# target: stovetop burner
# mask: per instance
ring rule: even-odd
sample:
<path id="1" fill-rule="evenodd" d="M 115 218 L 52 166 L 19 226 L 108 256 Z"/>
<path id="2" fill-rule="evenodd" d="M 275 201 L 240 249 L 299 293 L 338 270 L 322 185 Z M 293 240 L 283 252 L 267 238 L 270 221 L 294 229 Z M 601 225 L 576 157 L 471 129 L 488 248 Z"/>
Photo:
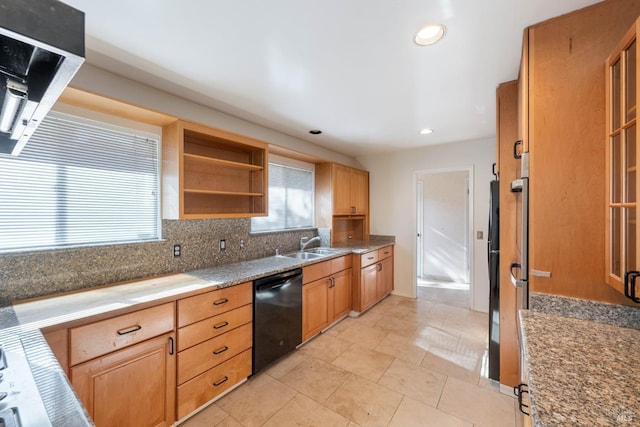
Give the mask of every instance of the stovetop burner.
<path id="1" fill-rule="evenodd" d="M 11 407 L 0 411 L 0 427 L 21 427 L 20 419 L 17 408 Z"/>
<path id="2" fill-rule="evenodd" d="M 10 427 L 51 426 L 48 416 L 35 381 L 24 349 L 20 339 L 0 344 L 0 427 Z"/>

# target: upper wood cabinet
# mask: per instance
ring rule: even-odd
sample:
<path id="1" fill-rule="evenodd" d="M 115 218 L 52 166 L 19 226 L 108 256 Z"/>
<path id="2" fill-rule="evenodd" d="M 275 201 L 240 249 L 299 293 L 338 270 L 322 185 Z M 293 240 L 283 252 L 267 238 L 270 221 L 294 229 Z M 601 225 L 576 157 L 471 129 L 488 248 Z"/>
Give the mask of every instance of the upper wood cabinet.
<path id="1" fill-rule="evenodd" d="M 364 215 L 368 213 L 368 172 L 347 167 L 341 165 L 333 164 L 333 181 L 334 185 L 333 200 L 333 215 Z"/>
<path id="2" fill-rule="evenodd" d="M 607 222 L 606 232 L 607 240 L 606 266 L 607 270 L 607 283 L 625 295 L 624 277 L 627 272 L 637 271 L 640 264 L 640 240 L 636 226 L 637 214 L 637 200 L 638 178 L 637 167 L 639 160 L 637 124 L 637 100 L 640 95 L 637 72 L 639 65 L 637 50 L 637 35 L 640 30 L 640 19 L 638 19 L 619 43 L 607 60 L 606 74 L 607 105 L 606 112 L 607 134 L 607 190 L 606 194 L 607 208 L 606 212 Z M 636 297 L 640 300 L 640 288 Z M 626 294 L 631 294 L 631 289 Z"/>
<path id="3" fill-rule="evenodd" d="M 636 0 L 617 0 L 602 2 L 532 26 L 526 30 L 523 52 L 526 56 L 522 63 L 520 96 L 520 138 L 524 139 L 523 147 L 529 154 L 529 291 L 607 302 L 627 304 L 632 303 L 606 284 L 606 201 L 607 173 L 605 169 L 606 147 L 604 141 L 607 131 L 605 120 L 606 79 L 605 64 L 611 52 L 640 14 L 640 3 Z"/>
<path id="4" fill-rule="evenodd" d="M 315 199 L 316 227 L 331 228 L 331 244 L 345 242 L 351 239 L 356 240 L 367 240 L 369 233 L 369 172 L 331 163 L 321 163 L 316 165 L 315 174 Z"/>
<path id="5" fill-rule="evenodd" d="M 184 219 L 263 216 L 267 214 L 268 176 L 268 164 L 267 143 L 225 131 L 182 120 L 179 120 L 163 127 L 163 165 L 162 170 L 163 204 L 163 219 Z"/>

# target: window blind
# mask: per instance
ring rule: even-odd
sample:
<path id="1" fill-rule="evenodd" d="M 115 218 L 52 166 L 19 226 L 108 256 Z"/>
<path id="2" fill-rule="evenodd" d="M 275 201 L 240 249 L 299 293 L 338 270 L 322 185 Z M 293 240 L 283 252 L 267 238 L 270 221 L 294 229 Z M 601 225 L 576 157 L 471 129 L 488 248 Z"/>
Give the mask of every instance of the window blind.
<path id="1" fill-rule="evenodd" d="M 251 219 L 251 227 L 253 232 L 269 231 L 298 228 L 314 227 L 314 179 L 313 170 L 275 163 L 269 163 L 269 212 L 267 217 L 256 217 Z"/>
<path id="2" fill-rule="evenodd" d="M 160 239 L 159 196 L 159 136 L 152 135 L 60 113 L 52 113 L 44 119 L 19 156 L 0 155 L 0 251 L 63 247 L 81 245 L 116 243 Z"/>

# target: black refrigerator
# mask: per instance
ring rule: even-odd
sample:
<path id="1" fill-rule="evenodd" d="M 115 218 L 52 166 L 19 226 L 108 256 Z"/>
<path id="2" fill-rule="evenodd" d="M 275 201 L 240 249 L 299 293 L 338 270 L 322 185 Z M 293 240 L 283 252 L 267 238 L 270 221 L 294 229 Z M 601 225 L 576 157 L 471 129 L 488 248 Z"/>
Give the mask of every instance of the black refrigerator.
<path id="1" fill-rule="evenodd" d="M 490 203 L 488 237 L 488 255 L 489 285 L 489 351 L 488 364 L 489 378 L 499 382 L 500 378 L 500 335 L 499 331 L 500 315 L 500 291 L 499 268 L 499 182 L 497 178 L 490 182 Z"/>

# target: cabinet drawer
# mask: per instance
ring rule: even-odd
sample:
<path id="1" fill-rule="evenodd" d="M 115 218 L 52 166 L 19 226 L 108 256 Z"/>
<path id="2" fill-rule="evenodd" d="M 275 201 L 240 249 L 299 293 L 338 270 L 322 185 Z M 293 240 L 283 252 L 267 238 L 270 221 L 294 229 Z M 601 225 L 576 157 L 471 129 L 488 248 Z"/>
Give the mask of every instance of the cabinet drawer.
<path id="1" fill-rule="evenodd" d="M 352 255 L 347 255 L 330 260 L 331 264 L 331 272 L 332 274 L 352 267 Z"/>
<path id="2" fill-rule="evenodd" d="M 233 286 L 183 299 L 178 301 L 178 327 L 182 327 L 228 311 L 244 305 L 252 303 L 253 296 L 252 287 L 252 282 L 246 282 L 244 284 Z"/>
<path id="3" fill-rule="evenodd" d="M 165 333 L 174 330 L 174 303 L 167 303 L 161 305 L 70 329 L 70 347 L 69 361 L 70 367 L 74 365 Z"/>
<path id="4" fill-rule="evenodd" d="M 323 277 L 329 276 L 332 272 L 331 260 L 330 260 L 303 267 L 303 285 L 317 280 Z"/>
<path id="5" fill-rule="evenodd" d="M 220 365 L 207 371 L 187 382 L 177 387 L 177 419 L 182 418 L 250 375 L 252 370 L 252 350 L 248 349 Z"/>
<path id="6" fill-rule="evenodd" d="M 393 256 L 393 246 L 388 246 L 378 250 L 378 260 L 380 260 Z"/>
<path id="7" fill-rule="evenodd" d="M 361 268 L 372 264 L 377 262 L 378 260 L 378 251 L 376 250 L 377 251 L 372 251 L 361 255 Z"/>
<path id="8" fill-rule="evenodd" d="M 181 351 L 212 338 L 223 334 L 252 321 L 253 311 L 252 303 L 230 311 L 189 325 L 178 330 L 178 351 Z"/>
<path id="9" fill-rule="evenodd" d="M 178 364 L 177 373 L 178 385 L 221 363 L 252 346 L 252 324 L 250 323 L 239 327 L 227 333 L 211 339 L 188 349 L 178 353 Z"/>

